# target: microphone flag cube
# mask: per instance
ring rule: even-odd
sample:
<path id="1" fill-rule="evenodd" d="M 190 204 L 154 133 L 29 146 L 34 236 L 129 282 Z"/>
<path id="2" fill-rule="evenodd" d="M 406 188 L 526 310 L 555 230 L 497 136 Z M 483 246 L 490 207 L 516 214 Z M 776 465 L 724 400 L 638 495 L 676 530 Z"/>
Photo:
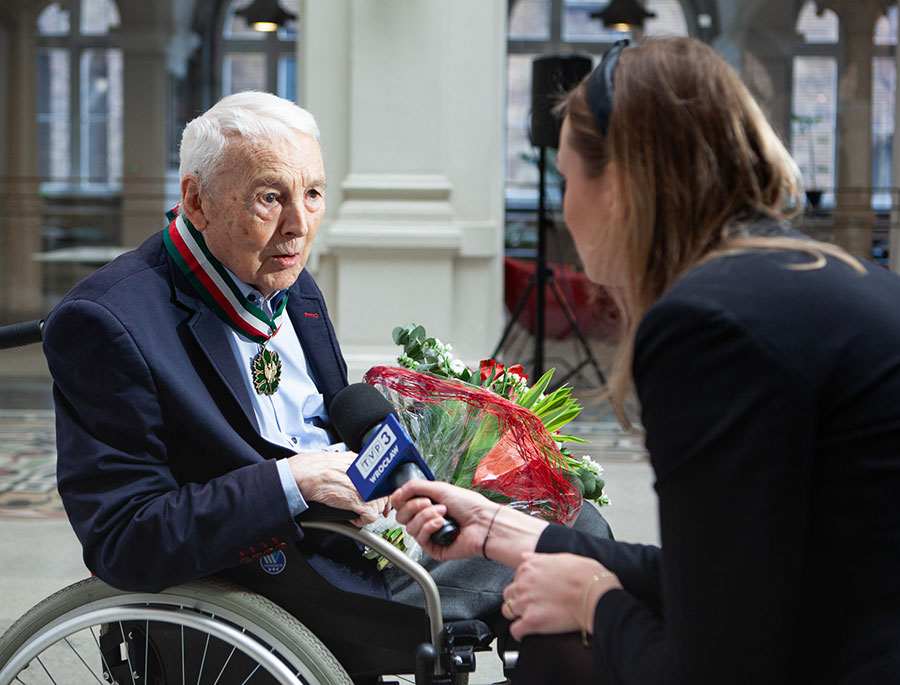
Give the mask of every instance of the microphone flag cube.
<path id="1" fill-rule="evenodd" d="M 347 473 L 363 500 L 368 501 L 391 494 L 396 488 L 389 476 L 402 464 L 412 462 L 419 468 L 427 479 L 434 480 L 433 473 L 416 448 L 395 416 L 391 413 L 374 431 L 374 435 L 365 445 L 349 469 Z"/>

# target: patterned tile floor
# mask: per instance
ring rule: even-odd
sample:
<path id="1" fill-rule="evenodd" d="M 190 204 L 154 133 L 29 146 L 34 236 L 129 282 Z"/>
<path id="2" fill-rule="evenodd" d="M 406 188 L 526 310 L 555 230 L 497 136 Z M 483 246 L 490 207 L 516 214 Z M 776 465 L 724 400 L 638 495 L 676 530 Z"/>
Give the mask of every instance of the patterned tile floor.
<path id="1" fill-rule="evenodd" d="M 0 410 L 0 516 L 16 518 L 52 518 L 65 516 L 62 505 L 56 490 L 55 473 L 56 455 L 53 412 L 48 410 Z"/>

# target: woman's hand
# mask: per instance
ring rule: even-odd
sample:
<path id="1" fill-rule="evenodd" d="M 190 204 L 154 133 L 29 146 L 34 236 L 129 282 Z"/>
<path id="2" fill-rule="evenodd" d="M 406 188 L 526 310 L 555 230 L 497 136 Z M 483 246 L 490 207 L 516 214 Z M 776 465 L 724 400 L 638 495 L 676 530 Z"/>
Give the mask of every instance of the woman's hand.
<path id="1" fill-rule="evenodd" d="M 500 506 L 491 502 L 477 493 L 442 482 L 417 479 L 409 481 L 391 495 L 392 504 L 396 511 L 396 518 L 417 541 L 429 556 L 440 561 L 482 556 L 483 543 L 492 519 Z M 445 524 L 445 513 L 455 519 L 460 527 L 460 534 L 452 544 L 446 547 L 434 545 L 430 539 L 431 534 Z"/>
<path id="2" fill-rule="evenodd" d="M 406 525 L 407 531 L 413 535 L 429 556 L 439 561 L 481 556 L 515 568 L 521 560 L 523 552 L 532 551 L 546 526 L 546 522 L 497 504 L 474 492 L 439 481 L 411 480 L 392 494 L 392 502 L 397 511 L 397 520 Z M 430 540 L 430 535 L 444 524 L 444 514 L 455 519 L 460 527 L 460 535 L 454 543 L 446 547 L 434 545 Z"/>
<path id="3" fill-rule="evenodd" d="M 502 613 L 511 623 L 510 632 L 517 641 L 530 634 L 546 634 L 563 633 L 582 630 L 592 635 L 595 609 L 600 597 L 610 589 L 623 587 L 617 577 L 596 560 L 567 553 L 544 554 L 540 553 L 524 553 L 512 583 L 504 589 Z"/>

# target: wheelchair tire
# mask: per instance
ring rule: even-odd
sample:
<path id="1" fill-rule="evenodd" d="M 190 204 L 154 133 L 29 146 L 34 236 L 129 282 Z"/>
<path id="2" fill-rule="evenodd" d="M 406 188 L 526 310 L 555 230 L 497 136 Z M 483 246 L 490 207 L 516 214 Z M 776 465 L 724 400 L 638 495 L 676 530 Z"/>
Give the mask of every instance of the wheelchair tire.
<path id="1" fill-rule="evenodd" d="M 238 586 L 218 580 L 198 580 L 157 593 L 122 592 L 93 577 L 68 586 L 43 600 L 19 619 L 0 638 L 0 685 L 6 685 L 24 674 L 40 674 L 43 681 L 57 672 L 56 682 L 77 683 L 111 683 L 115 680 L 120 685 L 162 685 L 184 681 L 185 653 L 200 661 L 200 672 L 210 674 L 207 682 L 247 682 L 244 670 L 233 681 L 223 676 L 229 668 L 253 668 L 253 682 L 317 685 L 352 685 L 352 680 L 327 648 L 297 619 L 272 602 Z M 181 634 L 181 672 L 167 677 L 153 637 L 154 629 L 172 634 Z M 129 679 L 119 678 L 105 653 L 101 654 L 101 643 L 105 638 L 105 631 L 114 631 L 115 652 L 122 652 L 119 673 L 124 667 Z M 143 663 L 132 663 L 131 655 L 143 651 Z M 185 650 L 185 635 L 192 636 L 191 650 Z M 268 674 L 268 679 L 257 678 L 259 668 Z M 126 639 L 124 625 L 135 628 Z M 192 675 L 191 682 L 201 682 L 199 675 Z M 122 645 L 117 637 L 122 632 Z"/>

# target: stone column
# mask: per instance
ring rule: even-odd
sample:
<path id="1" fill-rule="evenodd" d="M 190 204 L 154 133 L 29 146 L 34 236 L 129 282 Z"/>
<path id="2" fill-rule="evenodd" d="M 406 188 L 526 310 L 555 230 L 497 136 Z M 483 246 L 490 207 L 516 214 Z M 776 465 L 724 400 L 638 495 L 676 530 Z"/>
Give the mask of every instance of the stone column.
<path id="1" fill-rule="evenodd" d="M 393 327 L 411 322 L 423 324 L 432 335 L 453 343 L 461 358 L 476 362 L 490 354 L 499 337 L 503 321 L 502 299 L 504 126 L 506 31 L 506 5 L 503 0 L 407 1 L 307 0 L 302 8 L 302 33 L 298 45 L 300 103 L 316 115 L 322 130 L 322 145 L 329 180 L 327 213 L 310 266 L 320 279 L 354 380 L 373 364 L 392 362 L 398 353 L 390 338 Z"/>
<path id="2" fill-rule="evenodd" d="M 114 34 L 123 51 L 123 159 L 121 241 L 125 247 L 135 247 L 151 234 L 161 229 L 165 223 L 167 152 L 166 124 L 168 109 L 166 105 L 168 52 L 170 37 L 165 27 L 142 27 L 129 24 L 127 15 L 123 12 L 123 27 Z"/>
<path id="3" fill-rule="evenodd" d="M 3 208 L 0 218 L 0 319 L 16 321 L 39 316 L 44 312 L 42 270 L 34 255 L 42 250 L 41 229 L 41 203 L 39 179 L 36 73 L 36 19 L 44 3 L 9 0 L 0 4 L 0 18 L 8 29 L 9 65 L 5 95 L 5 173 L 0 191 L 0 204 Z"/>
<path id="4" fill-rule="evenodd" d="M 851 2 L 824 3 L 837 12 L 840 18 L 840 32 L 843 55 L 838 84 L 838 124 L 837 129 L 838 165 L 834 227 L 835 241 L 853 255 L 866 259 L 872 258 L 872 233 L 874 217 L 871 207 L 872 163 L 872 70 L 874 25 L 881 11 L 880 4 L 874 0 L 855 0 Z"/>
<path id="5" fill-rule="evenodd" d="M 895 143 L 892 149 L 892 179 L 891 198 L 892 206 L 890 218 L 889 239 L 889 263 L 892 271 L 900 274 L 900 142 L 896 135 L 896 122 L 900 113 L 900 88 L 895 88 Z M 895 49 L 895 67 L 896 73 L 900 74 L 900 49 Z"/>

